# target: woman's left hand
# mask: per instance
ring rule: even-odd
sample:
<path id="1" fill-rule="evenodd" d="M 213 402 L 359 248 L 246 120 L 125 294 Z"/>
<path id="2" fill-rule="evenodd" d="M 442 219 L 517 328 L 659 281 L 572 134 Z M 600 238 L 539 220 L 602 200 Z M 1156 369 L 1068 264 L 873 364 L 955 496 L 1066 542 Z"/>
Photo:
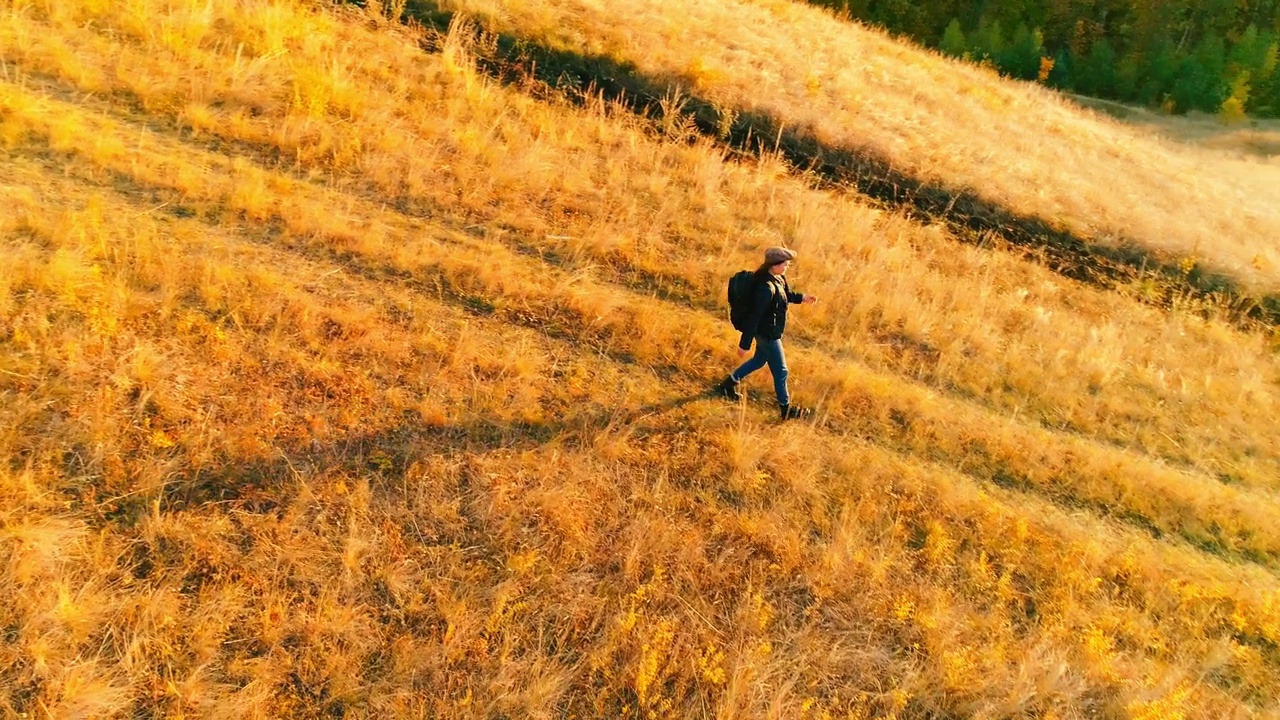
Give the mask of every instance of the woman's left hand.
<path id="1" fill-rule="evenodd" d="M 815 303 L 818 299 L 815 297 L 806 295 L 802 301 L 804 304 L 808 304 Z"/>

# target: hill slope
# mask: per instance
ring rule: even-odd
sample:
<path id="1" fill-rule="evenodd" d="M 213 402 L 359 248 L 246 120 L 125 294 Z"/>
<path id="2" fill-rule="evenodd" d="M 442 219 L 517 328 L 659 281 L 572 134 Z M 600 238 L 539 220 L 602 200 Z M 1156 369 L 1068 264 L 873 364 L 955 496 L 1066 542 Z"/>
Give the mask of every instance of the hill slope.
<path id="1" fill-rule="evenodd" d="M 733 0 L 729 2 L 630 0 L 605 4 L 581 0 L 447 0 L 440 5 L 480 18 L 491 29 L 564 54 L 623 63 L 642 78 L 631 89 L 648 85 L 656 95 L 673 91 L 695 106 L 706 105 L 729 123 L 742 120 L 767 139 L 835 164 L 838 176 L 891 193 L 919 184 L 916 194 L 943 194 L 939 204 L 954 212 L 957 197 L 978 216 L 993 213 L 992 230 L 1030 223 L 1033 235 L 1060 232 L 1098 247 L 1123 248 L 1139 263 L 1175 265 L 1192 261 L 1241 285 L 1247 293 L 1274 296 L 1280 287 L 1280 173 L 1274 166 L 1239 160 L 1170 143 L 1087 113 L 1037 85 L 1002 80 L 993 72 L 947 59 L 790 0 Z"/>
<path id="2" fill-rule="evenodd" d="M 433 41 L 355 11 L 276 0 L 229 6 L 171 0 L 113 5 L 89 1 L 5 4 L 0 15 L 3 273 L 0 277 L 0 589 L 0 708 L 40 715 L 700 716 L 1183 715 L 1201 717 L 1265 715 L 1280 683 L 1279 431 L 1273 423 L 1280 370 L 1271 337 L 1071 282 L 1012 253 L 982 249 L 841 192 L 815 189 L 776 158 L 734 163 L 712 142 L 675 143 L 619 105 L 581 107 L 504 88 L 477 71 L 464 31 Z M 780 241 L 801 251 L 793 282 L 823 301 L 798 311 L 787 342 L 799 398 L 820 408 L 817 423 L 777 424 L 763 380 L 740 407 L 704 395 L 736 360 L 720 300 L 724 275 Z"/>

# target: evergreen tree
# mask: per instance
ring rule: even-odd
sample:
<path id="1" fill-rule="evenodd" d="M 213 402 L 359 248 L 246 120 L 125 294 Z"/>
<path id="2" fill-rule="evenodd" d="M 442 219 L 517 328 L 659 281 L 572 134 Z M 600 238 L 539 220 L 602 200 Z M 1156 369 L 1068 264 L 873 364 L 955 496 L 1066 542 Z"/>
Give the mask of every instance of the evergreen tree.
<path id="1" fill-rule="evenodd" d="M 1166 36 L 1161 35 L 1153 44 L 1145 59 L 1145 63 L 1140 72 L 1141 81 L 1137 96 L 1138 101 L 1148 105 L 1162 105 L 1171 95 L 1180 72 L 1182 60 L 1173 42 Z"/>
<path id="2" fill-rule="evenodd" d="M 1202 69 L 1204 84 L 1203 89 L 1203 108 L 1209 111 L 1217 110 L 1225 99 L 1228 85 L 1225 45 L 1220 35 L 1215 32 L 1209 32 L 1198 47 L 1194 60 Z"/>
<path id="3" fill-rule="evenodd" d="M 989 22 L 983 19 L 974 33 L 970 37 L 970 48 L 973 58 L 978 61 L 990 61 L 994 62 L 1002 55 L 1005 45 L 1002 28 L 999 21 Z"/>
<path id="4" fill-rule="evenodd" d="M 1133 101 L 1137 98 L 1142 72 L 1142 65 L 1140 57 L 1135 54 L 1130 54 L 1121 59 L 1116 67 L 1114 95 L 1116 99 L 1127 102 Z"/>
<path id="5" fill-rule="evenodd" d="M 1061 90 L 1072 90 L 1074 85 L 1074 75 L 1073 58 L 1067 49 L 1060 49 L 1054 57 L 1054 64 L 1047 81 L 1048 86 Z"/>
<path id="6" fill-rule="evenodd" d="M 943 53 L 958 58 L 964 56 L 968 49 L 967 41 L 958 18 L 953 18 L 947 26 L 939 44 L 939 48 Z"/>
<path id="7" fill-rule="evenodd" d="M 1280 42 L 1273 40 L 1268 46 L 1263 67 L 1263 73 L 1256 85 L 1253 112 L 1263 116 L 1280 117 Z"/>
<path id="8" fill-rule="evenodd" d="M 905 34 L 920 38 L 926 31 L 928 7 L 928 3 L 919 3 L 912 0 L 880 0 L 876 4 L 871 16 L 874 21 L 895 33 Z"/>
<path id="9" fill-rule="evenodd" d="M 1114 97 L 1116 88 L 1116 55 L 1109 41 L 1104 37 L 1094 42 L 1087 55 L 1078 65 L 1075 75 L 1075 89 L 1082 94 L 1099 97 Z"/>
<path id="10" fill-rule="evenodd" d="M 1010 42 L 998 58 L 997 63 L 1002 72 L 1010 76 L 1026 80 L 1034 80 L 1038 76 L 1043 49 L 1042 37 L 1038 31 L 1032 32 L 1025 23 L 1017 26 Z"/>
<path id="11" fill-rule="evenodd" d="M 1210 32 L 1201 40 L 1192 56 L 1182 63 L 1172 93 L 1177 109 L 1183 111 L 1194 109 L 1209 112 L 1217 112 L 1225 98 L 1226 53 L 1223 41 L 1216 33 Z"/>
<path id="12" fill-rule="evenodd" d="M 1251 24 L 1236 42 L 1228 56 L 1226 77 L 1230 90 L 1228 101 L 1245 104 L 1239 111 L 1253 110 L 1266 105 L 1271 91 L 1270 80 L 1275 68 L 1275 46 L 1270 32 L 1259 32 L 1256 26 Z M 1228 114 L 1234 114 L 1234 107 Z"/>
<path id="13" fill-rule="evenodd" d="M 1251 23 L 1236 41 L 1232 47 L 1228 57 L 1228 68 L 1232 75 L 1238 74 L 1242 71 L 1247 71 L 1252 75 L 1259 74 L 1265 61 L 1270 38 L 1263 37 L 1256 26 Z"/>

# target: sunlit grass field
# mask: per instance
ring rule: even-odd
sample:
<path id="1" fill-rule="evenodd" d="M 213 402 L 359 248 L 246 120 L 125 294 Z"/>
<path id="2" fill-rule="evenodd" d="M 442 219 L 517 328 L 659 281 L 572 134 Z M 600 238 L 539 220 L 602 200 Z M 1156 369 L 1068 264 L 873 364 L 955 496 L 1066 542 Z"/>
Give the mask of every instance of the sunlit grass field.
<path id="1" fill-rule="evenodd" d="M 1257 164 L 1280 165 L 1280 120 L 1247 118 L 1240 120 L 1225 120 L 1221 117 L 1194 112 L 1183 115 L 1172 115 L 1148 108 L 1081 96 L 1072 96 L 1072 100 L 1086 107 L 1090 107 L 1133 127 L 1176 141 L 1219 151 L 1225 156 Z"/>
<path id="2" fill-rule="evenodd" d="M 193 0 L 3 0 L 0 18 L 0 715 L 43 717 L 324 717 L 1280 717 L 1280 446 L 1277 335 L 1067 280 L 1016 253 L 970 244 L 849 194 L 817 188 L 776 156 L 743 160 L 710 140 L 677 141 L 621 106 L 563 101 L 499 84 L 476 69 L 468 27 L 431 41 L 379 11 L 279 0 L 210 3 Z M 765 373 L 748 381 L 749 402 L 735 405 L 706 394 L 738 360 L 722 297 L 726 278 L 776 243 L 797 249 L 791 284 L 822 299 L 793 313 L 786 341 L 796 400 L 817 409 L 814 422 L 779 424 Z M 1184 224 L 1221 223 L 1236 249 L 1219 259 L 1275 252 L 1238 231 L 1235 206 L 1266 230 L 1267 214 L 1207 164 L 1200 182 L 1217 208 L 1161 194 Z M 1118 205 L 1056 208 L 1069 224 L 1145 228 Z M 1032 89 L 983 80 L 1003 97 L 1050 104 L 1079 127 L 1116 128 Z M 592 14 L 538 2 L 542 26 L 510 21 L 518 32 L 585 26 Z M 1134 133 L 1132 143 L 1164 152 L 1151 163 L 1190 163 L 1173 144 Z M 652 31 L 622 7 L 598 37 Z M 805 23 L 839 21 L 780 3 L 756 3 Z M 1124 170 L 1173 194 L 1156 165 Z M 716 27 L 746 21 L 724 0 Z M 986 183 L 942 165 L 932 171 L 961 183 Z M 1106 150 L 1073 135 L 1082 157 Z M 970 73 L 934 59 L 929 73 Z"/>
<path id="3" fill-rule="evenodd" d="M 992 70 L 953 60 L 852 23 L 837 20 L 820 8 L 789 0 L 612 0 L 443 0 L 440 5 L 471 14 L 490 28 L 587 55 L 618 58 L 649 76 L 668 78 L 684 97 L 695 97 L 731 113 L 763 113 L 781 127 L 811 137 L 828 149 L 870 152 L 898 171 L 925 182 L 972 193 L 1021 217 L 1033 218 L 1102 246 L 1139 248 L 1168 264 L 1197 263 L 1233 279 L 1248 291 L 1276 295 L 1280 287 L 1280 167 L 1189 147 L 1080 111 L 1077 105 L 1038 85 L 1001 80 Z"/>

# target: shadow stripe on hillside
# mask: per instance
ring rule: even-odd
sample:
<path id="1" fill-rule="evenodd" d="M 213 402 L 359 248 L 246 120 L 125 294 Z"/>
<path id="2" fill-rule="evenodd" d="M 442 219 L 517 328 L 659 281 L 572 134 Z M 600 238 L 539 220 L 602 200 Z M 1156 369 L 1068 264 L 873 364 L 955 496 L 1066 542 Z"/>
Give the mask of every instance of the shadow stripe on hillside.
<path id="1" fill-rule="evenodd" d="M 687 278 L 646 268 L 617 253 L 580 248 L 570 251 L 528 235 L 520 228 L 496 222 L 477 232 L 480 226 L 454 219 L 446 220 L 448 209 L 420 198 L 396 197 L 393 204 L 397 212 L 407 216 L 430 217 L 433 223 L 470 236 L 475 240 L 495 241 L 524 256 L 567 269 L 574 267 L 580 253 L 585 253 L 595 267 L 604 271 L 606 281 L 664 301 L 676 302 L 715 314 L 724 314 L 721 305 L 695 286 L 706 287 L 707 283 L 694 283 Z M 244 157 L 260 156 L 264 162 L 255 163 L 260 169 L 283 173 L 298 182 L 318 184 L 314 178 L 303 177 L 296 168 L 289 169 L 289 158 L 277 147 L 268 143 L 231 139 L 209 134 L 198 136 L 181 132 L 181 125 L 170 117 L 137 115 L 121 98 L 105 98 L 93 103 L 95 110 L 116 121 L 134 124 L 159 135 L 168 133 L 184 145 L 217 154 L 230 153 Z M 1120 448 L 1131 448 L 1143 453 L 1155 455 L 1184 470 L 1201 473 L 1203 469 L 1181 456 L 1070 428 L 1044 424 L 1047 428 L 1089 438 Z M 41 92 L 50 93 L 64 102 L 80 102 L 73 89 L 50 77 L 37 73 L 26 77 L 39 80 Z M 942 380 L 927 382 L 936 390 L 995 410 L 999 408 Z M 928 364 L 930 347 L 902 346 L 903 354 Z M 345 189 L 366 200 L 386 199 L 365 187 Z M 793 340 L 805 346 L 814 345 L 802 330 Z M 893 344 L 901 341 L 889 332 L 882 342 Z M 1218 475 L 1219 481 L 1232 482 L 1230 476 Z M 841 358 L 851 356 L 835 351 Z"/>
<path id="2" fill-rule="evenodd" d="M 562 337 L 573 342 L 591 346 L 594 342 L 599 343 L 602 338 L 593 338 L 589 326 L 585 331 L 580 327 L 575 326 L 576 317 L 556 308 L 554 304 L 544 305 L 534 302 L 537 312 L 531 315 L 518 308 L 504 307 L 499 315 L 510 322 L 535 326 L 539 331 L 552 337 Z M 491 302 L 493 288 L 481 289 L 477 294 L 468 288 L 464 277 L 464 282 L 457 284 L 449 282 L 433 285 L 437 296 L 448 296 L 479 314 L 489 314 L 499 310 L 500 303 Z M 1017 469 L 998 465 L 986 468 L 990 477 L 1008 483 L 1024 483 L 1035 489 L 1039 485 L 1028 478 L 1024 480 Z M 356 256 L 339 250 L 335 257 L 347 264 L 367 265 Z M 1210 534 L 1214 547 L 1222 546 L 1215 531 Z M 625 352 L 616 356 L 627 362 L 635 362 Z M 681 373 L 681 367 L 675 366 L 667 369 L 667 373 Z M 371 268 L 396 271 L 396 268 L 384 268 L 380 263 Z M 965 452 L 952 455 L 958 458 L 969 457 Z M 502 298 L 503 292 L 499 288 L 497 292 L 498 300 Z M 611 348 L 610 352 L 617 353 L 618 348 Z M 121 179 L 129 177 L 127 170 Z M 390 277 L 401 277 L 393 273 Z M 331 253 L 336 248 L 328 248 Z"/>
<path id="3" fill-rule="evenodd" d="M 973 192 L 917 177 L 897 168 L 875 149 L 822 143 L 810 127 L 790 125 L 763 111 L 721 106 L 694 93 L 692 80 L 678 75 L 646 74 L 630 62 L 606 56 L 582 54 L 489 29 L 468 16 L 465 23 L 430 0 L 412 4 L 406 15 L 430 29 L 423 50 L 441 53 L 449 33 L 465 33 L 478 69 L 488 76 L 536 96 L 560 98 L 576 104 L 610 102 L 652 122 L 655 130 L 681 142 L 701 138 L 715 142 L 737 158 L 780 157 L 797 175 L 818 188 L 855 192 L 921 223 L 943 223 L 958 239 L 975 245 L 1016 251 L 1068 278 L 1118 292 L 1158 307 L 1193 311 L 1206 318 L 1221 318 L 1244 330 L 1280 327 L 1280 295 L 1249 293 L 1233 278 L 1123 239 L 1117 246 L 1105 246 L 1052 226 L 1041 218 L 1015 213 Z"/>
<path id="4" fill-rule="evenodd" d="M 277 216 L 255 224 L 260 231 L 242 234 L 248 241 L 317 261 L 336 264 L 349 273 L 374 283 L 391 282 L 474 314 L 533 329 L 550 339 L 563 340 L 629 365 L 637 363 L 628 344 L 614 345 L 606 329 L 582 323 L 579 315 L 559 302 L 530 297 L 513 305 L 502 288 L 473 286 L 466 268 L 429 264 L 411 271 L 343 247 L 290 238 Z M 1042 495 L 1056 503 L 1095 511 L 1143 529 L 1159 538 L 1166 533 L 1183 537 L 1210 554 L 1239 558 L 1262 565 L 1273 565 L 1276 555 L 1266 547 L 1252 543 L 1258 528 L 1247 528 L 1247 534 L 1236 537 L 1223 534 L 1224 527 L 1196 527 L 1187 517 L 1167 518 L 1152 517 L 1140 509 L 1123 505 L 1118 509 L 1101 498 L 1074 489 L 1071 474 L 1039 481 L 1024 475 L 1023 469 L 1008 463 L 997 446 L 977 446 L 936 457 L 926 451 L 924 456 L 959 469 L 963 474 L 1009 488 Z M 915 431 L 912 424 L 894 420 L 894 409 L 869 395 L 856 400 L 836 414 L 835 427 L 907 454 L 920 453 L 922 440 L 909 441 Z M 83 180 L 120 192 L 143 193 L 149 205 L 160 204 L 177 217 L 196 218 L 225 228 L 237 224 L 219 210 L 208 216 L 188 211 L 174 189 L 134 175 L 122 168 L 106 169 L 104 174 Z M 715 379 L 713 371 L 690 371 L 687 365 L 660 363 L 647 366 L 662 380 L 686 387 L 691 384 L 707 386 Z M 436 241 L 479 249 L 483 244 L 461 232 L 446 230 Z M 30 149 L 26 152 L 55 163 L 62 157 L 58 151 Z M 936 419 L 921 418 L 926 430 L 946 432 Z M 524 262 L 543 264 L 545 259 L 525 257 Z M 63 163 L 64 173 L 75 170 Z"/>

